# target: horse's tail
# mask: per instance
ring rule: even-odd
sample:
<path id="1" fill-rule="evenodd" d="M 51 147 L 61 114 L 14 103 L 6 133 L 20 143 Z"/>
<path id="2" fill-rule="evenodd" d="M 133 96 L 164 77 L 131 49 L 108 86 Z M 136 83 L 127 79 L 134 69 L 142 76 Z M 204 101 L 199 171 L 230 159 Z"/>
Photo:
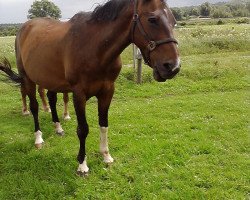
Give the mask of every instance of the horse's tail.
<path id="1" fill-rule="evenodd" d="M 19 85 L 22 83 L 23 83 L 23 77 L 19 75 L 19 74 L 15 72 L 11 69 L 11 65 L 8 59 L 4 57 L 0 61 L 0 71 L 2 71 L 6 74 L 4 74 L 7 78 L 7 80 L 10 80 L 15 83 Z"/>

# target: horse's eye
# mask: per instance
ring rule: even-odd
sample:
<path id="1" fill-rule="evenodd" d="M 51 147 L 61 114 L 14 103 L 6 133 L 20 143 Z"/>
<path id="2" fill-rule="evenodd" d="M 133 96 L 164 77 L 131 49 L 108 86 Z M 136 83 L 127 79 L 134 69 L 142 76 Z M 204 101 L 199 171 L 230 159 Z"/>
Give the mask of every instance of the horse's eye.
<path id="1" fill-rule="evenodd" d="M 158 21 L 156 17 L 150 17 L 149 16 L 148 21 L 153 24 L 157 24 Z"/>

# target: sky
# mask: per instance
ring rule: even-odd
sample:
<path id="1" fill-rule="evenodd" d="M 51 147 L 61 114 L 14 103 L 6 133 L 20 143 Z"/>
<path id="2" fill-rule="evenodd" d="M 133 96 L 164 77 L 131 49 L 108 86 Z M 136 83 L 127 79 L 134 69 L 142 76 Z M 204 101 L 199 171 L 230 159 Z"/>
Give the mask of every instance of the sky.
<path id="1" fill-rule="evenodd" d="M 5 23 L 22 23 L 26 21 L 27 21 L 27 19 L 28 11 L 32 4 L 34 0 L 0 0 L 0 24 Z M 80 11 L 92 11 L 99 2 L 99 4 L 105 2 L 105 0 L 51 0 L 61 9 L 62 13 L 62 18 L 65 19 L 71 18 L 74 14 Z M 172 7 L 178 7 L 195 5 L 199 5 L 206 1 L 213 3 L 218 2 L 224 0 L 167 0 L 168 4 Z"/>

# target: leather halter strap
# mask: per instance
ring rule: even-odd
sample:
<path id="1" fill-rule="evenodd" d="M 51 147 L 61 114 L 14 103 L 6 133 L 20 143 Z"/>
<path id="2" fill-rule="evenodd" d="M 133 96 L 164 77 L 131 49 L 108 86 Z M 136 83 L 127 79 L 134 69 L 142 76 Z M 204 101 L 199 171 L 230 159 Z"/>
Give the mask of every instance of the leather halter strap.
<path id="1" fill-rule="evenodd" d="M 137 26 L 140 32 L 147 42 L 148 42 L 146 56 L 143 52 L 142 54 L 144 59 L 145 64 L 150 65 L 150 53 L 156 49 L 159 46 L 163 44 L 172 43 L 178 44 L 178 41 L 174 38 L 168 38 L 161 40 L 156 41 L 150 38 L 149 36 L 144 29 L 142 24 L 140 20 L 140 18 L 138 12 L 138 0 L 134 0 L 134 11 L 133 20 L 132 37 L 132 41 L 134 44 L 134 35 L 136 26 Z"/>

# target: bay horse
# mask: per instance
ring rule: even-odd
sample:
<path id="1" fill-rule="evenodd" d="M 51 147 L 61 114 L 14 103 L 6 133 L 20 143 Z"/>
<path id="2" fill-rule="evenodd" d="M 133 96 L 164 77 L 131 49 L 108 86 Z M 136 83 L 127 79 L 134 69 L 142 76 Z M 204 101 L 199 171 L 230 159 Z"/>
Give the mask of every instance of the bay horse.
<path id="1" fill-rule="evenodd" d="M 18 74 L 13 71 L 5 62 L 2 62 L 0 69 L 6 73 L 13 81 L 20 83 L 22 88 L 25 88 L 30 101 L 30 109 L 34 118 L 35 130 L 35 143 L 37 147 L 41 146 L 43 142 L 42 134 L 38 119 L 38 104 L 36 98 L 36 84 L 44 88 L 49 89 L 47 95 L 49 99 L 53 122 L 60 125 L 56 109 L 57 92 L 72 92 L 74 107 L 77 118 L 77 133 L 80 143 L 79 153 L 77 157 L 79 164 L 77 171 L 80 175 L 84 175 L 88 173 L 89 169 L 87 165 L 85 149 L 85 143 L 89 130 L 86 118 L 85 108 L 87 100 L 93 96 L 97 97 L 100 132 L 100 151 L 103 156 L 105 163 L 112 163 L 113 159 L 109 152 L 108 141 L 108 112 L 115 88 L 114 83 L 120 73 L 121 67 L 121 62 L 120 55 L 125 48 L 132 43 L 136 44 L 141 50 L 144 60 L 153 70 L 154 79 L 159 82 L 163 82 L 174 77 L 180 70 L 180 61 L 177 42 L 174 38 L 173 31 L 176 21 L 167 4 L 164 0 L 109 0 L 105 4 L 97 6 L 92 13 L 79 13 L 74 16 L 67 22 L 61 22 L 47 18 L 40 18 L 31 20 L 25 23 L 21 28 L 16 38 L 16 58 L 18 70 Z"/>
<path id="2" fill-rule="evenodd" d="M 45 94 L 45 89 L 40 86 L 38 86 L 38 92 L 40 97 L 42 101 L 42 106 L 44 111 L 47 112 L 51 112 L 51 110 L 47 102 Z M 25 115 L 23 116 L 30 115 L 30 113 L 28 109 L 27 102 L 26 100 L 27 94 L 24 87 L 21 88 L 22 104 L 22 114 Z M 69 98 L 68 93 L 63 93 L 64 110 L 63 114 L 63 118 L 64 120 L 68 120 L 71 119 L 70 114 L 69 116 L 68 106 Z M 60 132 L 57 133 L 60 134 Z"/>

